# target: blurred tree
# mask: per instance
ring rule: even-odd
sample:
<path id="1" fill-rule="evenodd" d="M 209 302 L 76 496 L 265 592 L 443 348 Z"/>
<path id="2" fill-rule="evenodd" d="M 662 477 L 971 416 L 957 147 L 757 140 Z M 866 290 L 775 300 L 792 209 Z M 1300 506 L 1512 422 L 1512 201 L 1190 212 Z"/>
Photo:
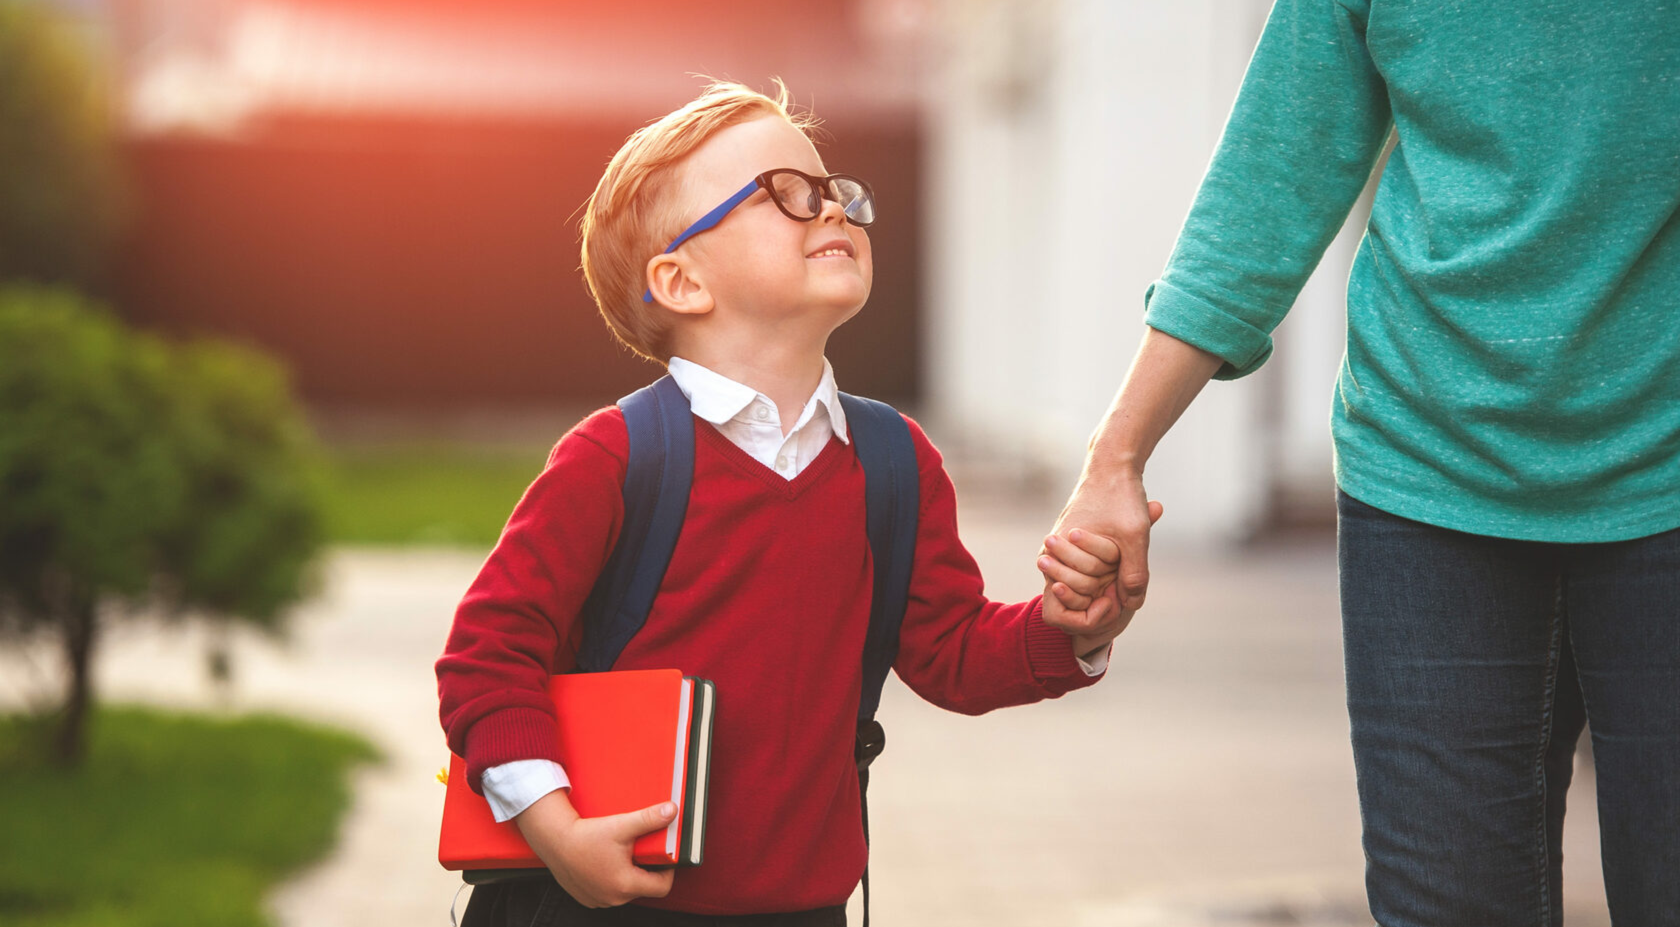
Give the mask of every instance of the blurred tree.
<path id="1" fill-rule="evenodd" d="M 96 62 L 89 37 L 43 4 L 0 0 L 0 279 L 71 283 L 96 293 L 103 289 L 108 254 L 125 212 L 126 190 L 114 141 L 114 115 L 107 76 Z"/>
<path id="2" fill-rule="evenodd" d="M 178 402 L 175 452 L 185 478 L 184 514 L 161 539 L 162 604 L 176 613 L 201 616 L 220 622 L 232 618 L 278 633 L 285 610 L 315 588 L 312 565 L 325 540 L 323 463 L 307 423 L 293 399 L 283 367 L 256 350 L 204 339 L 176 349 L 172 367 L 173 393 Z M 214 634 L 210 664 L 213 678 L 225 683 L 230 670 L 226 633 Z"/>
<path id="3" fill-rule="evenodd" d="M 36 288 L 0 289 L 0 631 L 53 630 L 65 645 L 67 688 L 53 753 L 66 764 L 79 760 L 91 691 L 89 671 L 100 622 L 158 605 L 169 613 L 246 620 L 277 631 L 285 609 L 309 591 L 309 564 L 322 545 L 318 467 L 311 437 L 276 365 L 251 351 L 205 341 L 179 348 L 126 328 L 99 308 L 68 292 Z"/>
<path id="4" fill-rule="evenodd" d="M 155 339 L 131 334 L 112 318 L 90 311 L 78 296 L 35 288 L 0 292 L 0 624 L 25 630 L 48 624 L 63 637 L 68 685 L 55 753 L 70 762 L 80 753 L 81 729 L 89 701 L 88 670 L 100 613 L 131 609 L 148 594 L 158 563 L 157 536 L 176 516 L 185 495 L 183 472 L 175 465 L 168 429 L 158 426 L 169 418 L 167 349 Z"/>

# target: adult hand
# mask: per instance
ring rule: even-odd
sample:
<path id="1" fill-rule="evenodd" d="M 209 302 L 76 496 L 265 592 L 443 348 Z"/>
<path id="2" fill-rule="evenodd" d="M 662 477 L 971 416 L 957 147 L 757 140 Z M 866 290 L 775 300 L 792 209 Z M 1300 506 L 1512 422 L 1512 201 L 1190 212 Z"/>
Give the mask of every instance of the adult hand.
<path id="1" fill-rule="evenodd" d="M 1077 578 L 1067 575 L 1068 558 L 1062 557 L 1045 573 L 1044 621 L 1073 635 L 1077 652 L 1085 654 L 1115 639 L 1145 601 L 1149 579 L 1148 552 L 1150 526 L 1162 516 L 1162 505 L 1146 499 L 1141 476 L 1133 471 L 1119 471 L 1101 477 L 1086 471 L 1059 517 L 1052 534 L 1066 539 L 1075 529 L 1106 536 L 1120 549 L 1117 582 L 1111 589 L 1106 585 L 1092 595 L 1090 588 L 1077 589 Z M 1050 554 L 1065 554 L 1064 550 L 1050 550 Z"/>

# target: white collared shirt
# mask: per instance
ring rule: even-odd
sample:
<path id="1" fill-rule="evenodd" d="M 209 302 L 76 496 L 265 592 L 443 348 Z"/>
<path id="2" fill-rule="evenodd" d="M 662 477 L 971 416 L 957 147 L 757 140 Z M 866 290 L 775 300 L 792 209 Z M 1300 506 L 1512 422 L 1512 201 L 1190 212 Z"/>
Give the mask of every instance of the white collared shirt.
<path id="1" fill-rule="evenodd" d="M 692 413 L 715 426 L 731 442 L 785 479 L 793 480 L 824 450 L 832 435 L 849 444 L 849 436 L 831 365 L 824 359 L 821 379 L 788 433 L 783 436 L 781 412 L 768 396 L 696 363 L 674 356 L 667 367 L 671 376 L 690 402 Z"/>
<path id="2" fill-rule="evenodd" d="M 832 435 L 849 444 L 849 432 L 830 363 L 824 358 L 822 378 L 790 431 L 783 436 L 780 410 L 768 396 L 696 363 L 674 356 L 667 365 L 670 375 L 689 400 L 693 414 L 714 425 L 731 442 L 783 478 L 793 480 L 821 453 Z M 483 792 L 498 822 L 509 820 L 552 791 L 571 786 L 563 767 L 549 760 L 521 760 L 485 769 L 482 780 Z M 1106 647 L 1090 660 L 1077 660 L 1086 675 L 1099 675 L 1106 667 L 1110 652 Z"/>

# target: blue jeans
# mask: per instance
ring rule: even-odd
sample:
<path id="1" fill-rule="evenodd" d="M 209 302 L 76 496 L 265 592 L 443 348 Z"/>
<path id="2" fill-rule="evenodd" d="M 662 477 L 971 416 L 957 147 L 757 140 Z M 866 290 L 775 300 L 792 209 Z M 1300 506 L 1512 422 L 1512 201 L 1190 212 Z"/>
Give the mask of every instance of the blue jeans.
<path id="1" fill-rule="evenodd" d="M 1575 745 L 1584 722 L 1592 733 L 1606 893 L 1616 925 L 1680 925 L 1680 529 L 1632 541 L 1601 544 L 1548 544 L 1469 535 L 1402 519 L 1339 493 L 1339 559 L 1348 699 L 1372 914 L 1383 927 L 1548 927 L 1561 924 L 1561 833 Z"/>

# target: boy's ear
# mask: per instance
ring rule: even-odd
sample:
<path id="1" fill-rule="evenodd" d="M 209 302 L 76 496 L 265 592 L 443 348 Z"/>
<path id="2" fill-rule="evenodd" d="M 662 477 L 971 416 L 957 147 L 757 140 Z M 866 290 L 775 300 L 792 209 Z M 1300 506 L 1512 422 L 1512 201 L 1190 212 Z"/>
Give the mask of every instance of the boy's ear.
<path id="1" fill-rule="evenodd" d="M 661 254 L 649 260 L 646 272 L 648 287 L 656 304 L 682 314 L 702 315 L 710 312 L 715 304 L 712 295 L 698 275 L 697 268 L 676 254 Z"/>

